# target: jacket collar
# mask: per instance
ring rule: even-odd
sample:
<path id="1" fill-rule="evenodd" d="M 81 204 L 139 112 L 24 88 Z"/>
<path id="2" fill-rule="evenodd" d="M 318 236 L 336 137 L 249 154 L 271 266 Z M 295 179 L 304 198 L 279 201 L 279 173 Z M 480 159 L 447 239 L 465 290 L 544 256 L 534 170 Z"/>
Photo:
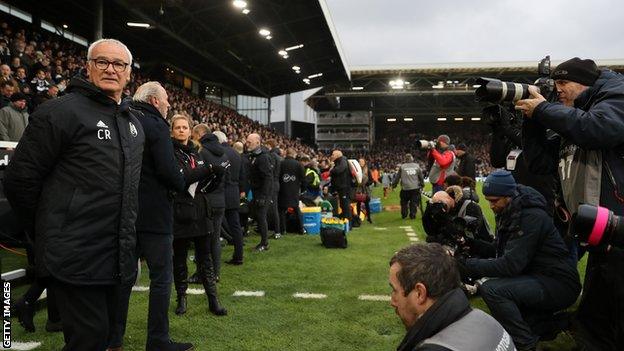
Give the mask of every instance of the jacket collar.
<path id="1" fill-rule="evenodd" d="M 66 90 L 68 93 L 75 92 L 85 96 L 95 101 L 105 105 L 117 105 L 117 103 L 111 98 L 105 94 L 102 90 L 98 88 L 90 82 L 86 80 L 86 78 L 81 76 L 77 76 L 72 78 Z"/>
<path id="2" fill-rule="evenodd" d="M 411 351 L 422 341 L 438 333 L 446 327 L 469 313 L 472 309 L 466 297 L 460 288 L 456 288 L 438 298 L 436 302 L 421 316 L 409 330 L 407 334 L 397 348 L 398 351 Z"/>

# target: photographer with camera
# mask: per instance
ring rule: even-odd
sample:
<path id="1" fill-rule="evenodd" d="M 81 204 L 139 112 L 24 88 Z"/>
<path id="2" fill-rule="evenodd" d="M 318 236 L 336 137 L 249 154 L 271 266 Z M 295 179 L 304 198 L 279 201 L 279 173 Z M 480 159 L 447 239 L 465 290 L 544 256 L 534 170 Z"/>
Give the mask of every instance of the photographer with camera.
<path id="1" fill-rule="evenodd" d="M 555 314 L 571 305 L 576 301 L 581 288 L 575 262 L 570 258 L 567 250 L 550 217 L 546 211 L 546 202 L 543 196 L 532 188 L 517 184 L 509 171 L 497 170 L 488 176 L 483 186 L 483 193 L 491 208 L 496 215 L 496 240 L 488 246 L 495 257 L 483 259 L 456 257 L 457 262 L 464 277 L 476 279 L 485 277 L 498 279 L 488 279 L 479 286 L 479 291 L 493 315 L 512 336 L 515 343 L 519 350 L 533 350 L 540 339 L 554 338 L 558 332 L 565 327 L 565 319 Z M 481 246 L 485 246 L 484 242 L 479 242 Z"/>
<path id="2" fill-rule="evenodd" d="M 509 335 L 496 320 L 481 310 L 471 308 L 468 300 L 460 288 L 459 273 L 453 260 L 439 244 L 418 244 L 403 248 L 394 255 L 390 261 L 389 282 L 392 289 L 391 304 L 408 332 L 398 347 L 398 351 L 427 350 L 431 351 L 458 350 L 508 351 L 515 350 L 514 344 Z"/>
<path id="3" fill-rule="evenodd" d="M 434 141 L 429 141 L 423 140 L 419 141 L 420 148 L 428 149 L 427 158 L 430 164 L 430 169 L 428 174 L 429 180 L 432 184 L 433 188 L 433 193 L 444 189 L 443 185 L 447 174 L 454 172 L 455 158 L 455 154 L 449 149 L 450 141 L 449 136 L 442 134 Z"/>
<path id="4" fill-rule="evenodd" d="M 516 102 L 516 108 L 524 113 L 526 117 L 522 132 L 526 155 L 531 171 L 538 173 L 558 172 L 564 200 L 570 210 L 575 210 L 580 203 L 604 206 L 618 215 L 624 215 L 624 196 L 621 187 L 624 183 L 624 76 L 606 69 L 598 69 L 594 61 L 575 57 L 558 65 L 550 75 L 555 82 L 559 103 L 550 103 L 534 88 L 530 88 L 530 98 Z M 590 248 L 582 299 L 577 312 L 577 322 L 574 326 L 574 333 L 578 344 L 586 344 L 589 349 L 614 350 L 624 343 L 624 283 L 624 249 L 604 244 Z M 560 136 L 553 139 L 546 139 L 546 129 L 550 129 Z"/>

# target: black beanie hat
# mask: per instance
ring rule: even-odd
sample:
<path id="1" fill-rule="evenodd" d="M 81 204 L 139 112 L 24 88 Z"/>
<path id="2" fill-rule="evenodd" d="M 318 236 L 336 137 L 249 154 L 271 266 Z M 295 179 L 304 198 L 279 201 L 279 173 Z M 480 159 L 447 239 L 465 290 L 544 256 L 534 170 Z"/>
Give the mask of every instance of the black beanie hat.
<path id="1" fill-rule="evenodd" d="M 16 92 L 11 95 L 10 100 L 11 102 L 15 102 L 21 100 L 27 100 L 27 96 L 24 94 L 20 92 Z"/>
<path id="2" fill-rule="evenodd" d="M 592 86 L 601 73 L 594 61 L 589 59 L 583 60 L 577 57 L 573 58 L 563 62 L 556 67 L 551 74 L 551 78 L 557 80 L 566 80 L 579 83 L 586 86 Z"/>

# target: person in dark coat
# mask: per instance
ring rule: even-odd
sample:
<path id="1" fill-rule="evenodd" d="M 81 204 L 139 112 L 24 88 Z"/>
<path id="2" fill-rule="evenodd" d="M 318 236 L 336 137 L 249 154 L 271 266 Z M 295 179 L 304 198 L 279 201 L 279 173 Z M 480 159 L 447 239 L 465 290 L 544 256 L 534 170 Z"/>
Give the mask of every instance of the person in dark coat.
<path id="1" fill-rule="evenodd" d="M 174 236 L 173 245 L 173 272 L 175 288 L 177 295 L 177 304 L 175 313 L 182 316 L 187 310 L 186 292 L 188 288 L 188 275 L 187 256 L 190 242 L 194 242 L 195 252 L 195 259 L 198 269 L 198 278 L 204 287 L 209 303 L 209 311 L 218 316 L 223 316 L 227 314 L 227 310 L 219 305 L 218 301 L 216 283 L 210 251 L 209 235 L 210 231 L 209 222 L 210 209 L 208 195 L 202 192 L 198 185 L 199 181 L 205 179 L 205 174 L 202 169 L 207 167 L 213 170 L 216 179 L 217 174 L 223 170 L 220 166 L 213 167 L 202 159 L 195 144 L 189 140 L 191 134 L 190 121 L 185 115 L 175 115 L 172 119 L 172 130 L 174 153 L 178 164 L 184 171 L 186 183 L 186 189 L 175 193 L 174 201 L 173 232 Z"/>
<path id="2" fill-rule="evenodd" d="M 476 178 L 476 166 L 474 157 L 467 151 L 467 147 L 465 143 L 460 143 L 455 150 L 456 155 L 459 160 L 459 164 L 455 171 L 458 175 L 472 178 L 474 181 Z"/>
<path id="3" fill-rule="evenodd" d="M 278 207 L 279 200 L 278 199 L 280 191 L 280 169 L 282 160 L 281 151 L 278 147 L 277 142 L 273 139 L 269 139 L 266 144 L 273 163 L 273 182 L 271 203 L 269 207 L 268 216 L 268 224 L 273 223 L 274 235 L 275 240 L 281 237 L 280 213 Z"/>
<path id="4" fill-rule="evenodd" d="M 267 151 L 261 145 L 261 136 L 255 133 L 251 133 L 246 140 L 246 146 L 249 153 L 250 164 L 249 181 L 253 198 L 252 203 L 254 215 L 257 222 L 261 237 L 261 241 L 255 248 L 256 251 L 265 251 L 269 249 L 268 236 L 267 214 L 272 195 L 273 173 L 273 163 Z"/>
<path id="5" fill-rule="evenodd" d="M 157 82 L 147 82 L 140 86 L 135 93 L 131 107 L 138 112 L 140 122 L 145 132 L 146 139 L 142 163 L 141 180 L 139 186 L 139 209 L 136 223 L 137 237 L 137 253 L 145 259 L 149 268 L 150 283 L 146 350 L 175 350 L 192 348 L 192 344 L 172 342 L 169 333 L 169 321 L 168 314 L 172 281 L 173 205 L 170 193 L 174 191 L 183 191 L 185 187 L 184 173 L 175 160 L 171 141 L 169 124 L 165 119 L 169 107 L 167 91 Z M 116 324 L 108 348 L 115 349 L 122 347 L 132 283 L 123 288 L 119 298 L 119 311 Z"/>
<path id="6" fill-rule="evenodd" d="M 497 170 L 489 175 L 483 185 L 483 195 L 496 215 L 496 239 L 492 244 L 476 240 L 472 244 L 482 258 L 456 258 L 463 275 L 476 279 L 485 277 L 492 278 L 482 283 L 478 289 L 493 315 L 511 335 L 519 350 L 529 350 L 534 349 L 541 336 L 556 334 L 566 327 L 556 313 L 567 308 L 575 302 L 581 289 L 576 263 L 571 257 L 546 210 L 546 202 L 543 196 L 532 188 L 517 184 L 508 170 Z"/>
<path id="7" fill-rule="evenodd" d="M 88 80 L 81 76 L 72 79 L 65 96 L 43 105 L 31 116 L 29 124 L 5 172 L 4 185 L 5 193 L 20 221 L 35 244 L 37 276 L 49 279 L 61 315 L 65 344 L 63 350 L 103 350 L 107 348 L 109 334 L 113 328 L 111 318 L 116 312 L 116 296 L 121 285 L 132 284 L 136 278 L 137 265 L 135 221 L 137 217 L 139 183 L 145 135 L 139 121 L 128 104 L 122 101 L 122 92 L 130 77 L 131 53 L 123 43 L 111 38 L 91 43 L 87 66 Z"/>
<path id="8" fill-rule="evenodd" d="M 531 171 L 538 173 L 558 174 L 562 198 L 569 211 L 575 213 L 580 203 L 603 206 L 620 216 L 624 215 L 624 94 L 624 76 L 607 69 L 599 69 L 594 61 L 575 57 L 560 64 L 550 73 L 555 82 L 559 103 L 550 103 L 533 88 L 529 99 L 519 100 L 515 107 L 526 115 L 522 133 L 525 152 Z M 624 288 L 624 249 L 605 244 L 589 248 L 583 293 L 572 330 L 578 344 L 590 349 L 619 350 L 624 343 Z M 548 138 L 548 129 L 556 133 L 555 137 Z"/>
<path id="9" fill-rule="evenodd" d="M 280 219 L 280 232 L 286 233 L 286 223 L 288 209 L 292 208 L 299 224 L 299 233 L 303 235 L 304 229 L 301 220 L 301 212 L 299 206 L 299 197 L 302 190 L 302 181 L 305 176 L 303 167 L 296 159 L 297 153 L 294 148 L 288 148 L 285 159 L 281 162 L 279 179 L 280 181 L 280 187 L 278 200 Z"/>
<path id="10" fill-rule="evenodd" d="M 338 193 L 337 194 L 341 211 L 340 217 L 352 220 L 350 204 L 351 202 L 351 194 L 352 178 L 347 159 L 340 150 L 334 150 L 331 155 L 330 159 L 334 164 L 330 171 L 332 192 Z"/>
<path id="11" fill-rule="evenodd" d="M 241 196 L 239 206 L 239 217 L 243 235 L 246 236 L 248 232 L 249 210 L 249 205 L 247 199 L 247 195 L 250 191 L 250 183 L 248 178 L 249 176 L 251 164 L 248 153 L 244 152 L 244 147 L 243 143 L 239 142 L 235 142 L 233 145 L 233 149 L 240 155 L 241 159 L 241 169 L 243 176 L 239 184 L 241 191 Z"/>
<path id="12" fill-rule="evenodd" d="M 225 262 L 228 264 L 235 265 L 241 265 L 243 262 L 243 234 L 240 222 L 239 208 L 241 199 L 245 194 L 243 187 L 246 181 L 246 175 L 242 163 L 242 159 L 238 152 L 228 145 L 227 140 L 227 136 L 221 131 L 212 132 L 217 136 L 218 140 L 223 147 L 230 165 L 229 172 L 229 177 L 226 182 L 225 187 L 225 200 L 226 204 L 225 211 L 225 217 L 234 246 L 233 258 Z"/>
<path id="13" fill-rule="evenodd" d="M 210 246 L 210 252 L 212 259 L 216 279 L 218 282 L 220 278 L 221 258 L 221 254 L 222 250 L 220 242 L 221 227 L 225 212 L 226 203 L 225 198 L 225 187 L 230 177 L 230 163 L 225 153 L 225 149 L 219 142 L 216 136 L 211 133 L 207 125 L 203 124 L 199 124 L 193 128 L 193 133 L 196 141 L 201 144 L 200 154 L 204 161 L 214 167 L 219 166 L 225 169 L 225 173 L 221 180 L 217 183 L 212 191 L 208 193 L 210 234 L 209 238 Z"/>

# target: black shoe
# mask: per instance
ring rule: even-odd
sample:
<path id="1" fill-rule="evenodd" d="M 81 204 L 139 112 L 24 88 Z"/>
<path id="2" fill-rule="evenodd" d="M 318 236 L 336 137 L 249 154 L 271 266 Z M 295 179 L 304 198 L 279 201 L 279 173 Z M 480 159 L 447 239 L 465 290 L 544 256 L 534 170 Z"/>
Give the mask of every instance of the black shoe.
<path id="1" fill-rule="evenodd" d="M 255 247 L 255 251 L 259 252 L 266 251 L 269 249 L 268 243 L 267 245 L 260 244 Z"/>
<path id="2" fill-rule="evenodd" d="M 367 219 L 368 223 L 372 224 L 373 223 L 370 217 L 368 218 Z"/>
<path id="3" fill-rule="evenodd" d="M 190 284 L 201 284 L 201 281 L 197 272 L 194 272 L 187 280 L 187 282 Z"/>
<path id="4" fill-rule="evenodd" d="M 27 332 L 35 332 L 35 328 L 33 319 L 35 311 L 34 306 L 21 299 L 15 303 L 13 307 L 16 315 L 17 315 L 19 323 L 22 325 Z"/>
<path id="5" fill-rule="evenodd" d="M 146 351 L 189 351 L 194 350 L 193 344 L 189 343 L 179 343 L 171 340 L 167 343 L 157 342 L 149 342 L 146 346 Z"/>
<path id="6" fill-rule="evenodd" d="M 46 331 L 51 333 L 58 332 L 62 332 L 63 330 L 61 321 L 55 322 L 48 320 L 46 323 L 45 329 Z"/>
<path id="7" fill-rule="evenodd" d="M 241 260 L 232 259 L 227 261 L 224 263 L 231 265 L 242 265 L 243 263 L 243 261 Z"/>
<path id="8" fill-rule="evenodd" d="M 220 305 L 217 298 L 216 299 L 216 295 L 210 295 L 208 296 L 209 304 L 209 311 L 213 314 L 217 316 L 226 316 L 227 314 L 227 309 L 221 306 Z"/>
<path id="9" fill-rule="evenodd" d="M 186 313 L 187 309 L 187 300 L 186 295 L 179 295 L 177 298 L 177 305 L 175 310 L 175 314 L 178 315 L 182 315 Z"/>

